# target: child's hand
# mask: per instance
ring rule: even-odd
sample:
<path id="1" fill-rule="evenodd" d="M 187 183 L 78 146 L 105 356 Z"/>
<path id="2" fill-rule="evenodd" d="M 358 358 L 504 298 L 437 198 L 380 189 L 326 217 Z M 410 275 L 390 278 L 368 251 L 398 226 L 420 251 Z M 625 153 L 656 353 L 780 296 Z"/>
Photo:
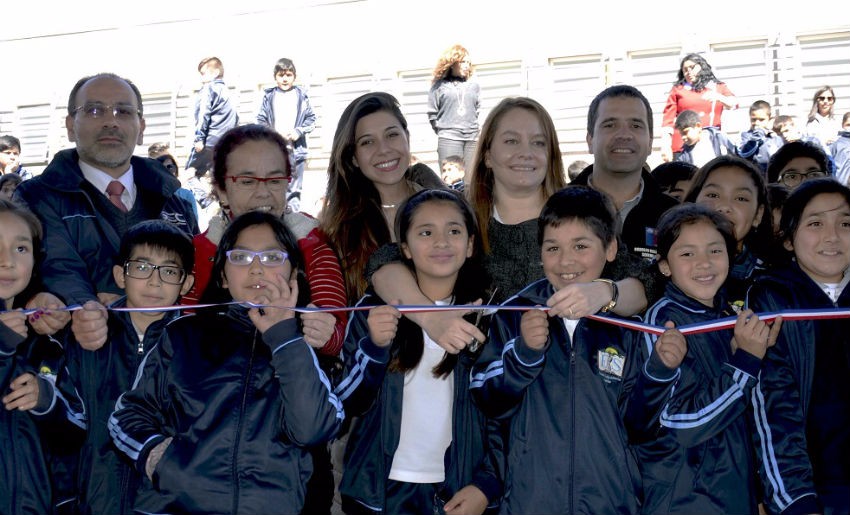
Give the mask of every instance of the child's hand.
<path id="1" fill-rule="evenodd" d="M 392 305 L 387 305 L 383 306 L 379 306 L 370 310 L 367 320 L 370 336 L 373 342 L 380 347 L 385 347 L 391 344 L 396 334 L 401 313 Z"/>
<path id="2" fill-rule="evenodd" d="M 148 479 L 152 481 L 152 476 L 165 451 L 171 443 L 174 437 L 168 437 L 155 446 L 149 453 L 145 465 L 145 473 Z"/>
<path id="3" fill-rule="evenodd" d="M 83 305 L 83 309 L 78 310 L 73 313 L 71 317 L 72 322 L 71 329 L 77 341 L 83 349 L 94 351 L 102 347 L 106 342 L 108 334 L 108 326 L 107 324 L 108 316 L 106 308 L 101 304 L 95 301 L 88 301 Z"/>
<path id="4" fill-rule="evenodd" d="M 57 310 L 66 306 L 58 297 L 48 292 L 40 292 L 29 301 L 26 306 L 27 309 L 38 309 L 39 311 L 30 315 L 28 321 L 37 334 L 44 335 L 52 335 L 65 327 L 71 319 L 71 313 L 67 311 L 59 311 Z"/>
<path id="5" fill-rule="evenodd" d="M 323 347 L 333 335 L 336 321 L 336 317 L 332 314 L 328 312 L 309 312 L 302 314 L 301 318 L 303 329 L 304 339 L 310 346 L 318 349 Z M 307 307 L 316 307 L 314 304 L 310 303 Z"/>
<path id="6" fill-rule="evenodd" d="M 474 324 L 461 318 L 473 310 L 453 309 L 435 311 L 427 313 L 422 313 L 421 326 L 436 343 L 447 352 L 451 354 L 457 354 L 474 341 L 483 342 L 487 339 L 485 334 Z M 482 305 L 482 299 L 478 299 L 470 305 L 477 306 Z"/>
<path id="7" fill-rule="evenodd" d="M 291 308 L 296 306 L 298 295 L 297 270 L 293 269 L 288 279 L 277 273 L 266 274 L 259 280 L 263 286 L 262 293 L 255 298 L 252 302 L 276 307 L 252 308 L 248 311 L 249 317 L 258 329 L 262 333 L 278 322 L 289 319 L 294 318 L 295 312 Z"/>
<path id="8" fill-rule="evenodd" d="M 0 314 L 0 321 L 10 329 L 22 337 L 26 339 L 28 331 L 26 325 L 27 317 L 22 310 L 13 310 Z"/>
<path id="9" fill-rule="evenodd" d="M 547 313 L 538 309 L 532 309 L 527 311 L 522 315 L 520 327 L 522 337 L 528 347 L 538 350 L 542 349 L 548 340 L 549 332 L 549 322 Z"/>
<path id="10" fill-rule="evenodd" d="M 774 345 L 780 331 L 782 322 L 781 317 L 777 317 L 772 326 L 760 320 L 758 316 L 750 309 L 746 309 L 739 313 L 737 319 L 734 330 L 734 335 L 731 343 L 733 354 L 737 349 L 741 349 L 761 359 L 763 358 L 766 352 L 767 348 Z"/>
<path id="11" fill-rule="evenodd" d="M 195 142 L 193 146 L 195 151 L 195 152 L 199 152 L 203 151 L 204 147 L 205 147 L 204 143 L 199 141 L 200 142 Z"/>
<path id="12" fill-rule="evenodd" d="M 456 493 L 445 505 L 444 508 L 446 515 L 481 515 L 487 507 L 487 499 L 483 492 L 477 487 L 473 485 L 467 485 Z"/>
<path id="13" fill-rule="evenodd" d="M 612 298 L 612 287 L 604 282 L 597 282 L 573 283 L 557 291 L 547 300 L 547 304 L 550 308 L 548 315 L 572 319 L 576 319 L 596 313 L 610 302 Z"/>
<path id="14" fill-rule="evenodd" d="M 666 331 L 656 340 L 655 347 L 655 351 L 662 362 L 668 369 L 674 370 L 680 366 L 687 352 L 687 344 L 684 335 L 677 329 L 675 329 L 675 324 L 671 321 L 667 321 L 665 324 Z"/>
<path id="15" fill-rule="evenodd" d="M 11 393 L 3 397 L 2 401 L 7 411 L 16 410 L 24 411 L 33 409 L 37 404 L 39 396 L 39 387 L 37 378 L 32 373 L 24 373 L 13 380 L 10 384 Z"/>

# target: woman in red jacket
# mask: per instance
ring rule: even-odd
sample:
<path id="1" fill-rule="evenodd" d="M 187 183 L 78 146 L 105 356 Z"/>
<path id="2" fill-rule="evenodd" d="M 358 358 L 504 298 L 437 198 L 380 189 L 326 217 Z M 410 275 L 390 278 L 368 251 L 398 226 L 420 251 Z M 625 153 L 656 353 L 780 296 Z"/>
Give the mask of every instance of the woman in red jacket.
<path id="1" fill-rule="evenodd" d="M 678 73 L 678 79 L 671 89 L 663 112 L 661 148 L 662 158 L 665 162 L 672 161 L 673 153 L 681 151 L 683 141 L 674 127 L 676 116 L 686 110 L 692 110 L 700 114 L 702 127 L 714 127 L 720 129 L 723 109 L 737 109 L 738 100 L 725 84 L 716 78 L 710 65 L 702 56 L 693 53 L 685 56 L 681 61 Z"/>

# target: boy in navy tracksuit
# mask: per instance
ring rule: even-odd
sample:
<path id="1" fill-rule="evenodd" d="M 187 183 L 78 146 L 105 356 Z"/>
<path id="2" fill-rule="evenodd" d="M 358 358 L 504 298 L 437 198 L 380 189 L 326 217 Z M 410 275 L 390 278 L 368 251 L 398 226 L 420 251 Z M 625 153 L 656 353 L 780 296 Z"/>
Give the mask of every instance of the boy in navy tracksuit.
<path id="1" fill-rule="evenodd" d="M 238 115 L 235 107 L 230 98 L 229 91 L 223 79 L 224 69 L 221 60 L 216 57 L 209 57 L 199 61 L 198 70 L 203 84 L 197 95 L 194 110 L 194 118 L 195 124 L 193 145 L 185 169 L 193 169 L 196 177 L 200 178 L 211 170 L 214 148 L 223 135 L 238 124 Z"/>
<path id="2" fill-rule="evenodd" d="M 303 184 L 303 176 L 308 155 L 307 146 L 307 134 L 315 128 L 316 119 L 308 95 L 301 87 L 294 85 L 296 70 L 293 61 L 287 58 L 280 58 L 274 66 L 274 75 L 276 86 L 265 89 L 256 119 L 257 123 L 274 129 L 281 134 L 292 147 L 295 167 L 291 183 L 287 193 L 287 203 L 288 211 L 300 211 L 300 200 Z"/>
<path id="3" fill-rule="evenodd" d="M 538 220 L 545 279 L 532 283 L 504 304 L 508 306 L 544 306 L 552 299 L 549 315 L 539 310 L 517 311 L 501 310 L 495 315 L 489 341 L 473 369 L 470 390 L 475 401 L 486 415 L 500 420 L 506 428 L 505 454 L 493 460 L 503 464 L 504 494 L 501 513 L 611 513 L 630 514 L 639 512 L 640 476 L 627 443 L 650 437 L 660 411 L 678 377 L 677 366 L 686 352 L 683 335 L 674 329 L 666 331 L 651 354 L 644 352 L 639 334 L 611 324 L 585 319 L 573 320 L 572 295 L 564 295 L 600 277 L 605 266 L 617 256 L 616 215 L 608 197 L 585 186 L 571 186 L 554 194 L 547 202 Z M 603 310 L 608 311 L 617 301 L 617 294 Z"/>
<path id="4" fill-rule="evenodd" d="M 121 460 L 114 447 L 106 424 L 119 396 L 133 387 L 138 368 L 145 356 L 158 341 L 167 323 L 177 317 L 177 311 L 131 312 L 109 311 L 107 343 L 96 349 L 84 349 L 71 337 L 66 344 L 65 368 L 58 373 L 57 386 L 65 402 L 57 404 L 58 413 L 54 411 L 51 415 L 54 419 L 64 416 L 69 428 L 85 432 L 85 440 L 80 450 L 79 475 L 80 513 L 132 514 L 133 503 L 141 478 L 130 464 Z M 117 284 L 125 290 L 127 296 L 110 305 L 115 308 L 143 308 L 175 305 L 179 297 L 189 290 L 193 282 L 191 274 L 194 258 L 194 250 L 190 239 L 172 224 L 161 220 L 153 220 L 134 225 L 124 236 L 113 272 Z"/>
<path id="5" fill-rule="evenodd" d="M 751 125 L 750 129 L 741 133 L 740 137 L 741 141 L 737 149 L 738 155 L 757 164 L 765 178 L 767 169 L 771 157 L 784 143 L 781 136 L 771 130 L 771 109 L 770 104 L 763 100 L 757 100 L 750 106 L 749 111 Z"/>
<path id="6" fill-rule="evenodd" d="M 747 419 L 750 393 L 757 382 L 762 358 L 768 345 L 776 340 L 779 324 L 769 327 L 750 311 L 745 309 L 738 316 L 734 330 L 716 330 L 687 336 L 687 353 L 680 367 L 681 376 L 672 396 L 660 417 L 661 428 L 654 440 L 635 446 L 644 484 L 644 502 L 640 513 L 725 514 L 757 514 L 755 478 L 750 429 Z M 678 327 L 688 324 L 703 323 L 734 315 L 722 289 L 736 245 L 730 222 L 721 214 L 701 205 L 685 204 L 669 210 L 659 221 L 659 270 L 671 279 L 664 297 L 647 310 L 646 322 L 655 325 L 671 321 Z M 653 343 L 654 337 L 646 335 L 647 347 Z"/>

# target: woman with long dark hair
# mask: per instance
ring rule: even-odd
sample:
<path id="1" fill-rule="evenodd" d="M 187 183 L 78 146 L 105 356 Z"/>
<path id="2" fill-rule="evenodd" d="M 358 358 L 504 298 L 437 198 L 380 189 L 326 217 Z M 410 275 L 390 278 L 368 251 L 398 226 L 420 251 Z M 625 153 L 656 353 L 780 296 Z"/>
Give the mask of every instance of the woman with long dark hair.
<path id="1" fill-rule="evenodd" d="M 663 113 L 661 151 L 664 162 L 672 160 L 673 153 L 681 151 L 682 141 L 674 126 L 676 117 L 685 110 L 693 110 L 700 115 L 702 126 L 722 129 L 721 118 L 724 109 L 734 109 L 738 107 L 738 100 L 725 83 L 717 79 L 710 64 L 700 54 L 692 53 L 685 56 L 680 63 L 677 79 L 669 93 Z"/>

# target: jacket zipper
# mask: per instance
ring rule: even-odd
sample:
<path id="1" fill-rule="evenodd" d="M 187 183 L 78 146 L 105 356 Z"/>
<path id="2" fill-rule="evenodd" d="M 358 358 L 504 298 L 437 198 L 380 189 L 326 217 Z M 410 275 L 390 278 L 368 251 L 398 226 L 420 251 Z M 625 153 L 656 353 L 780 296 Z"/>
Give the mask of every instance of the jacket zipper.
<path id="1" fill-rule="evenodd" d="M 238 466 L 238 459 L 241 440 L 240 436 L 247 403 L 248 391 L 250 388 L 250 381 L 252 366 L 253 368 L 254 354 L 257 337 L 257 331 L 255 330 L 253 335 L 251 349 L 248 364 L 244 378 L 244 383 L 243 394 L 236 431 L 235 444 L 233 448 L 232 461 L 232 473 L 234 485 L 232 508 L 232 513 L 238 514 L 240 482 Z"/>
<path id="2" fill-rule="evenodd" d="M 576 438 L 575 434 L 576 416 L 576 411 L 575 407 L 576 403 L 575 379 L 576 369 L 576 356 L 574 342 L 574 337 L 578 331 L 577 327 L 570 339 L 570 408 L 571 418 L 570 422 L 573 428 L 570 432 L 570 459 L 568 495 L 569 495 L 570 513 L 575 513 L 574 491 L 575 473 L 575 458 Z"/>

